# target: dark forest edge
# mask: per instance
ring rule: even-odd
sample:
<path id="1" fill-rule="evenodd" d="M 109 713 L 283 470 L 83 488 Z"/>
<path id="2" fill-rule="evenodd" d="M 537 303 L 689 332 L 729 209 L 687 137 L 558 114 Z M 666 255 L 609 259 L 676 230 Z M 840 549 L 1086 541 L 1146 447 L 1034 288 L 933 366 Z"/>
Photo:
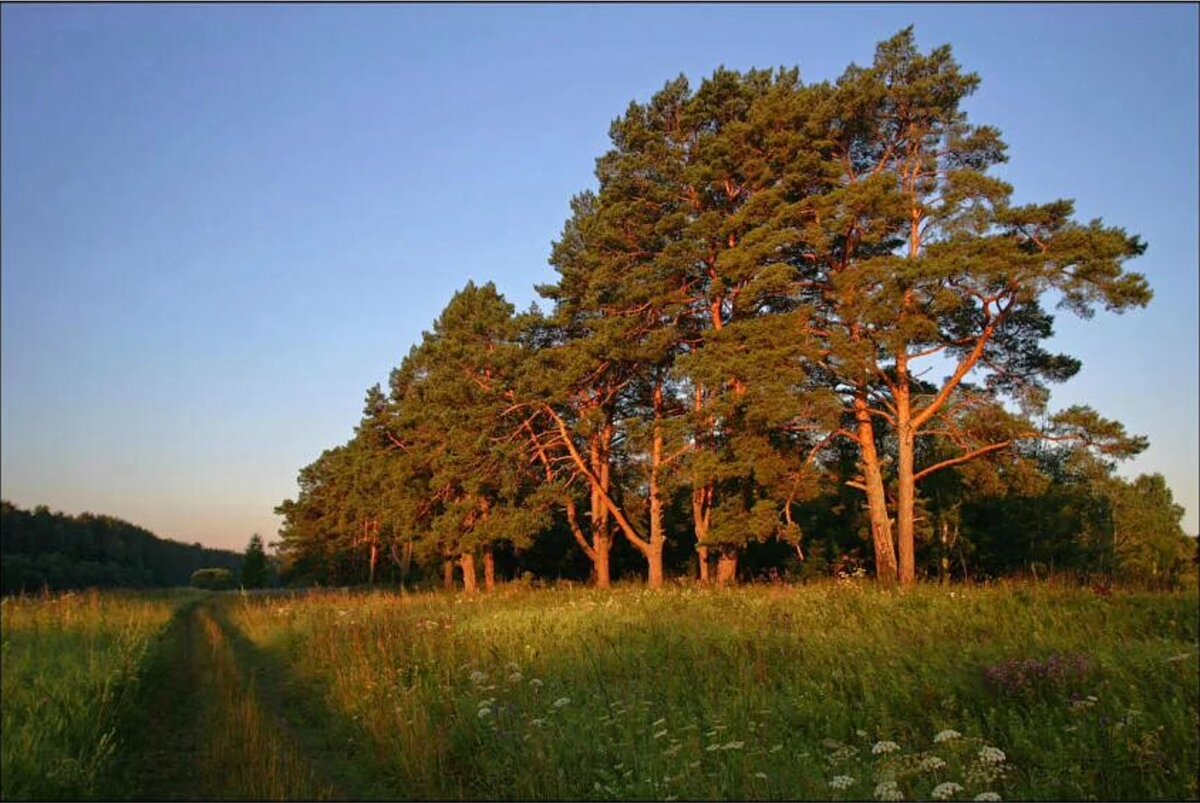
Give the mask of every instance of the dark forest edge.
<path id="1" fill-rule="evenodd" d="M 112 516 L 87 513 L 73 516 L 51 511 L 43 505 L 29 512 L 5 501 L 0 503 L 0 555 L 2 559 L 2 594 L 36 592 L 46 589 L 54 591 L 90 588 L 166 588 L 187 586 L 198 569 L 221 568 L 238 575 L 244 558 L 238 553 L 160 538 L 142 527 Z"/>
<path id="2" fill-rule="evenodd" d="M 1080 317 L 1143 308 L 1152 296 L 1145 277 L 1124 268 L 1146 245 L 1120 228 L 1076 221 L 1070 200 L 1016 206 L 1011 186 L 987 172 L 1008 158 L 998 129 L 969 123 L 960 103 L 978 88 L 979 76 L 963 71 L 946 45 L 923 54 L 909 28 L 879 45 L 870 67 L 850 66 L 838 81 L 804 85 L 797 70 L 717 70 L 696 89 L 680 76 L 644 103 L 634 102 L 610 126 L 611 149 L 596 161 L 597 189 L 578 195 L 549 259 L 559 279 L 536 289 L 550 307 L 519 314 L 492 284 L 467 283 L 381 387 L 371 387 L 355 435 L 300 471 L 298 497 L 282 502 L 279 550 L 285 580 L 329 584 L 425 581 L 491 587 L 499 577 L 591 579 L 599 588 L 638 572 L 655 588 L 675 574 L 723 584 L 765 576 L 801 577 L 873 573 L 885 584 L 1059 572 L 1165 586 L 1195 575 L 1196 543 L 1181 530 L 1182 513 L 1161 475 L 1119 478 L 1115 463 L 1144 451 L 1148 442 L 1084 405 L 1051 411 L 1048 388 L 1077 374 L 1080 361 L 1045 349 L 1054 332 L 1050 303 Z"/>

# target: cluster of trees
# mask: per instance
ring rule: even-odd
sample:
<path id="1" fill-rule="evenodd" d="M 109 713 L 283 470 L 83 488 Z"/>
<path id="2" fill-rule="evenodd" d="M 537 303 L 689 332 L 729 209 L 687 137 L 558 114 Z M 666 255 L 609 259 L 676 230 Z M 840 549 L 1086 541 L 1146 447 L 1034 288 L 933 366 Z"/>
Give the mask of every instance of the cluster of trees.
<path id="1" fill-rule="evenodd" d="M 459 566 L 466 589 L 475 589 L 478 559 L 489 587 L 498 569 L 574 569 L 562 546 L 572 542 L 597 586 L 640 560 L 652 587 L 690 563 L 702 580 L 732 581 L 749 570 L 868 567 L 884 582 L 912 583 L 922 574 L 997 573 L 1031 567 L 1177 574 L 1191 547 L 1161 476 L 1126 483 L 1113 475 L 1111 461 L 1139 453 L 1147 443 L 1083 405 L 1050 413 L 1048 387 L 1078 372 L 1078 360 L 1045 349 L 1054 322 L 1047 301 L 1080 316 L 1144 306 L 1152 296 L 1144 278 L 1123 268 L 1145 245 L 1118 227 L 1073 221 L 1070 201 L 1020 206 L 989 169 L 1007 158 L 998 130 L 969 123 L 961 105 L 980 82 L 956 63 L 948 46 L 921 53 L 910 29 L 879 45 L 871 67 L 850 66 L 835 83 L 803 84 L 796 70 L 717 71 L 696 89 L 680 77 L 612 123 L 610 150 L 597 160 L 598 189 L 579 194 L 550 258 L 559 280 L 537 289 L 549 307 L 520 314 L 490 284 L 465 286 L 391 376 L 388 390 L 372 387 L 354 436 L 300 471 L 298 498 L 282 502 L 281 557 L 290 576 L 332 582 L 397 577 L 440 565 L 447 585 Z"/>
<path id="2" fill-rule="evenodd" d="M 147 530 L 117 518 L 87 513 L 72 517 L 40 505 L 30 512 L 5 501 L 0 503 L 0 594 L 55 590 L 116 587 L 150 588 L 186 586 L 197 569 L 218 568 L 236 574 L 241 568 L 242 556 L 235 552 L 190 545 L 159 538 Z"/>

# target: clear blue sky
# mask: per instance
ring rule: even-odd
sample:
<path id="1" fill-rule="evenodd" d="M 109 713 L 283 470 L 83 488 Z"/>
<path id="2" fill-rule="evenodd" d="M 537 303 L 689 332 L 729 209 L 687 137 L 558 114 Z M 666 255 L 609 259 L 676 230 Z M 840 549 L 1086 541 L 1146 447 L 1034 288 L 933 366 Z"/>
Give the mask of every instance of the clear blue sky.
<path id="1" fill-rule="evenodd" d="M 274 505 L 295 493 L 296 470 L 351 434 L 366 387 L 385 378 L 458 287 L 469 279 L 493 281 L 522 308 L 534 298 L 532 286 L 553 276 L 545 261 L 575 193 L 590 186 L 610 120 L 681 72 L 697 80 L 718 67 L 798 65 L 807 81 L 835 78 L 852 61 L 869 62 L 875 43 L 913 22 L 922 48 L 950 42 L 964 65 L 984 78 L 969 107 L 973 120 L 998 125 L 1011 147 L 1003 172 L 1023 202 L 1074 196 L 1081 219 L 1099 217 L 1145 236 L 1150 251 L 1132 266 L 1148 275 L 1157 296 L 1148 310 L 1084 322 L 1061 316 L 1055 345 L 1084 359 L 1082 374 L 1054 394 L 1055 405 L 1086 401 L 1151 438 L 1152 448 L 1122 471 L 1161 471 L 1187 511 L 1185 528 L 1198 530 L 1197 8 L 1193 6 L 378 6 L 5 6 L 3 10 L 2 495 L 19 505 L 117 514 L 171 538 L 241 549 L 253 531 L 275 538 Z"/>

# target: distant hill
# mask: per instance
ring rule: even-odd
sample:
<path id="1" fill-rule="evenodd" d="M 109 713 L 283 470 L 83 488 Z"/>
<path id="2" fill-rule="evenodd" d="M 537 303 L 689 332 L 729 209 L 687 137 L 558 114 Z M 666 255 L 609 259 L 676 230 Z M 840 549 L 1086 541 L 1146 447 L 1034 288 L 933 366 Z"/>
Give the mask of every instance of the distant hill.
<path id="1" fill-rule="evenodd" d="M 193 571 L 202 568 L 226 568 L 238 575 L 243 555 L 232 551 L 206 548 L 198 544 L 190 545 L 158 537 L 141 527 L 111 516 L 86 513 L 76 516 L 50 512 L 46 505 L 27 512 L 4 500 L 0 505 L 0 593 L 7 594 L 44 589 L 60 590 L 100 587 L 156 588 L 187 585 Z"/>

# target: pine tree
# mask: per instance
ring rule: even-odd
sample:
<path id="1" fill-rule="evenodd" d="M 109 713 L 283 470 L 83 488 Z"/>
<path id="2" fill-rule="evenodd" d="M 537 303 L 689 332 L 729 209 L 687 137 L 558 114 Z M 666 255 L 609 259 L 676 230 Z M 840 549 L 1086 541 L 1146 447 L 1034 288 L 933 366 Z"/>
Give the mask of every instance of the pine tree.
<path id="1" fill-rule="evenodd" d="M 863 475 L 856 484 L 867 492 L 881 578 L 892 575 L 891 528 L 878 428 L 882 422 L 894 437 L 896 476 L 895 516 L 899 580 L 914 581 L 914 516 L 917 484 L 932 473 L 1007 448 L 1021 438 L 1042 436 L 1085 440 L 1121 456 L 1134 453 L 1145 445 L 1087 409 L 1073 408 L 1053 417 L 1045 433 L 1011 417 L 997 430 L 983 435 L 975 425 L 983 415 L 991 426 L 1002 422 L 997 400 L 1011 398 L 1031 413 L 1045 410 L 1046 383 L 1063 381 L 1078 371 L 1078 360 L 1045 352 L 1040 343 L 1052 334 L 1052 317 L 1040 304 L 1051 291 L 1060 295 L 1065 309 L 1088 317 L 1097 304 L 1116 312 L 1147 303 L 1151 296 L 1143 276 L 1123 271 L 1123 262 L 1145 250 L 1139 239 L 1095 221 L 1085 225 L 1072 222 L 1070 201 L 1017 207 L 1010 202 L 1012 188 L 986 172 L 1004 158 L 1004 144 L 995 128 L 968 125 L 960 103 L 978 86 L 978 76 L 962 72 L 947 46 L 921 55 L 909 28 L 879 46 L 871 68 L 851 67 L 834 86 L 817 89 L 823 100 L 810 121 L 825 165 L 827 187 L 801 206 L 805 244 L 795 261 L 806 268 L 802 282 L 823 320 L 810 332 L 823 339 L 830 356 L 824 362 L 853 424 L 845 433 L 859 446 Z M 918 439 L 943 434 L 960 446 L 956 456 L 922 468 L 915 464 Z M 946 361 L 950 376 L 924 393 L 914 376 L 932 357 Z"/>
<path id="2" fill-rule="evenodd" d="M 264 588 L 268 583 L 268 569 L 267 560 L 261 536 L 256 533 L 251 538 L 245 552 L 241 569 L 241 585 L 245 588 Z"/>

